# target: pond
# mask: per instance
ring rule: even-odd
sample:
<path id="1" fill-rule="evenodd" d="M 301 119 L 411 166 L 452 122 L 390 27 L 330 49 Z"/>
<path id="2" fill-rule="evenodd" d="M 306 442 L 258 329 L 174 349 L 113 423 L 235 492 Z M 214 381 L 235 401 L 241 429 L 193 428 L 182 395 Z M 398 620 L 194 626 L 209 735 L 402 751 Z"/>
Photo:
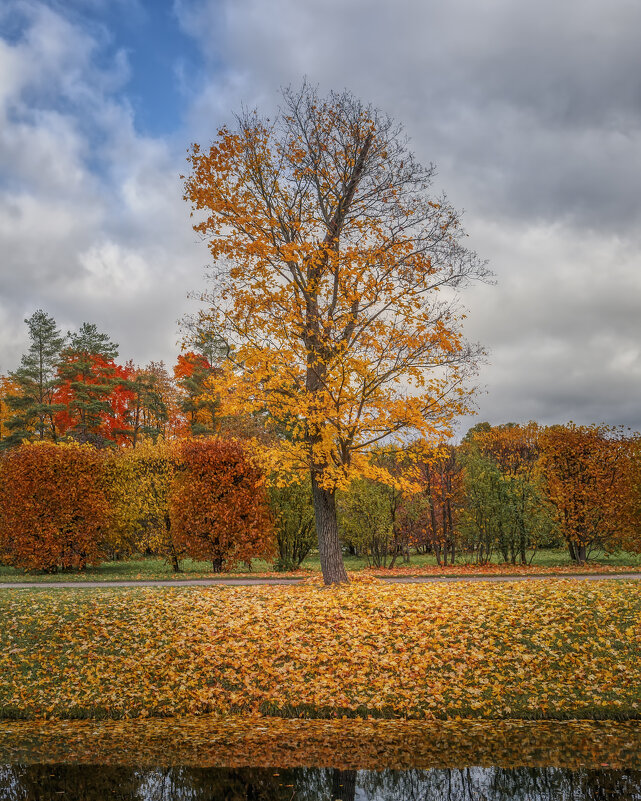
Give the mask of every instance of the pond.
<path id="1" fill-rule="evenodd" d="M 614 722 L 436 721 L 361 720 L 302 720 L 204 717 L 118 721 L 41 721 L 0 723 L 0 801 L 106 801 L 206 801 L 210 799 L 256 801 L 489 801 L 511 799 L 526 801 L 600 801 L 641 799 L 641 721 Z"/>
<path id="2" fill-rule="evenodd" d="M 95 765 L 0 765 L 0 800 L 5 801 L 49 801 L 74 798 L 80 801 L 209 801 L 219 800 L 240 801 L 358 801 L 476 801 L 512 799 L 526 801 L 595 801 L 641 799 L 641 771 L 603 769 L 523 768 L 491 768 L 471 767 L 456 769 L 358 771 L 321 768 L 269 769 L 240 769 L 181 767 L 136 769 L 131 767 Z"/>

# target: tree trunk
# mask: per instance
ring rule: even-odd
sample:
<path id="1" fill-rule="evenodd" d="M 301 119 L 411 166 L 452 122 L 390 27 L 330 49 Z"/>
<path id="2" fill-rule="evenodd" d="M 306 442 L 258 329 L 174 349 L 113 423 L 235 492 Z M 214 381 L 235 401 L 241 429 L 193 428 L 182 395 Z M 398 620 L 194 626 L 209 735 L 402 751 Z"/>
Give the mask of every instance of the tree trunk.
<path id="1" fill-rule="evenodd" d="M 312 472 L 311 477 L 315 518 L 321 566 L 324 581 L 326 585 L 337 583 L 345 583 L 349 581 L 345 570 L 338 532 L 335 498 L 335 491 L 324 489 L 318 485 L 315 473 Z"/>
<path id="2" fill-rule="evenodd" d="M 332 786 L 331 797 L 332 801 L 354 801 L 356 788 L 356 770 L 346 770 L 332 769 Z"/>
<path id="3" fill-rule="evenodd" d="M 171 537 L 171 519 L 169 514 L 167 511 L 164 516 L 165 529 L 170 545 L 170 559 L 173 572 L 177 573 L 181 571 L 179 560 Z"/>

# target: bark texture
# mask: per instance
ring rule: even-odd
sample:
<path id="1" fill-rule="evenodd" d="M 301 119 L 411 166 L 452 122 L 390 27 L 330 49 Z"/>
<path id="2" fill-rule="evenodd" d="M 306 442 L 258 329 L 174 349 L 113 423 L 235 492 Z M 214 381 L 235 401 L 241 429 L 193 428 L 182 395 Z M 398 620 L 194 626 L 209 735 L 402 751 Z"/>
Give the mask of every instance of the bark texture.
<path id="1" fill-rule="evenodd" d="M 348 579 L 344 564 L 338 531 L 336 507 L 334 490 L 326 490 L 319 486 L 314 473 L 311 475 L 315 518 L 321 566 L 324 581 L 326 585 L 337 583 L 347 583 Z"/>

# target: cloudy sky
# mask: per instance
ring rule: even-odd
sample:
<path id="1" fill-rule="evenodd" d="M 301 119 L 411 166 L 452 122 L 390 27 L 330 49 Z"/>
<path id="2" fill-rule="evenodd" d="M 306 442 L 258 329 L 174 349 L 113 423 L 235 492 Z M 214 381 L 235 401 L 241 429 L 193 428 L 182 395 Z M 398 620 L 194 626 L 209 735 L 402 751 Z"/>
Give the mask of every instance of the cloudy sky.
<path id="1" fill-rule="evenodd" d="M 404 123 L 418 158 L 438 166 L 437 185 L 463 213 L 470 246 L 491 264 L 497 284 L 465 290 L 467 335 L 486 346 L 490 356 L 479 376 L 479 419 L 492 421 L 603 422 L 641 428 L 641 7 L 639 0 L 449 0 L 161 0 L 1 0 L 0 19 L 0 373 L 16 368 L 28 341 L 23 319 L 42 307 L 66 330 L 93 321 L 120 344 L 121 359 L 174 361 L 179 349 L 178 318 L 196 307 L 186 294 L 203 288 L 208 251 L 192 232 L 179 178 L 190 142 L 206 144 L 243 103 L 269 112 L 277 105 L 279 87 L 308 78 L 323 91 L 347 88 Z"/>

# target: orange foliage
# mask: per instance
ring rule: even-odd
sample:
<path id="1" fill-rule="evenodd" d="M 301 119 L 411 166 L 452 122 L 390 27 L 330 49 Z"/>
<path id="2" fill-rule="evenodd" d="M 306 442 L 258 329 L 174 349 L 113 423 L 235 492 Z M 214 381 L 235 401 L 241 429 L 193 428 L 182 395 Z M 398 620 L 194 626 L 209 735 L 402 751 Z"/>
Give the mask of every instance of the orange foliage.
<path id="1" fill-rule="evenodd" d="M 21 446 L 8 452 L 3 458 L 1 466 L 0 497 L 0 555 L 4 563 L 17 567 L 55 572 L 59 569 L 82 568 L 99 560 L 101 539 L 107 523 L 109 508 L 104 489 L 101 485 L 102 461 L 100 454 L 89 446 L 40 442 Z"/>
<path id="2" fill-rule="evenodd" d="M 7 420 L 11 418 L 14 413 L 8 406 L 5 400 L 7 396 L 14 396 L 19 395 L 20 390 L 17 383 L 7 376 L 0 375 L 0 441 L 9 434 L 6 425 Z"/>
<path id="3" fill-rule="evenodd" d="M 250 464 L 240 443 L 219 439 L 184 440 L 179 447 L 179 465 L 170 496 L 170 510 L 172 539 L 178 552 L 185 553 L 195 559 L 211 559 L 215 571 L 230 568 L 241 561 L 248 562 L 253 558 L 273 556 L 275 549 L 274 534 L 260 471 Z"/>
<path id="4" fill-rule="evenodd" d="M 429 438 L 450 428 L 453 418 L 467 408 L 469 392 L 463 390 L 461 380 L 478 354 L 462 340 L 456 307 L 447 307 L 437 288 L 451 283 L 456 286 L 486 273 L 476 256 L 463 248 L 459 216 L 442 198 L 438 203 L 428 199 L 431 171 L 415 163 L 386 119 L 348 97 L 334 95 L 322 102 L 306 87 L 299 95 L 285 93 L 286 108 L 280 129 L 251 115 L 237 131 L 221 130 L 215 143 L 205 152 L 195 145 L 189 158 L 193 172 L 186 182 L 186 197 L 201 214 L 194 230 L 208 237 L 211 253 L 221 268 L 216 290 L 205 297 L 212 307 L 202 318 L 234 345 L 234 356 L 211 383 L 230 412 L 265 411 L 292 435 L 269 446 L 263 455 L 271 470 L 284 474 L 294 467 L 311 467 L 319 484 L 328 490 L 346 486 L 358 474 L 381 480 L 384 469 L 375 467 L 367 454 L 368 447 L 386 437 L 404 442 L 403 431 L 415 431 Z"/>
<path id="5" fill-rule="evenodd" d="M 222 129 L 212 146 L 204 150 L 194 144 L 189 159 L 192 171 L 185 184 L 185 195 L 199 217 L 194 229 L 207 239 L 216 268 L 215 287 L 203 296 L 209 307 L 200 320 L 227 344 L 230 353 L 210 382 L 212 396 L 220 399 L 222 414 L 256 413 L 286 435 L 255 443 L 256 454 L 276 483 L 285 484 L 303 470 L 311 472 L 322 568 L 328 582 L 346 580 L 337 532 L 334 493 L 359 476 L 396 485 L 388 470 L 370 458 L 369 451 L 383 441 L 403 446 L 409 434 L 432 440 L 451 433 L 453 419 L 470 407 L 465 379 L 481 352 L 463 340 L 458 306 L 441 288 L 457 288 L 488 272 L 475 254 L 465 249 L 459 215 L 444 197 L 434 198 L 431 192 L 433 169 L 420 166 L 408 151 L 399 126 L 345 92 L 322 99 L 306 84 L 299 92 L 284 91 L 284 109 L 275 124 L 250 113 L 240 118 L 236 130 Z"/>
<path id="6" fill-rule="evenodd" d="M 184 418 L 182 434 L 187 436 L 210 435 L 214 433 L 219 433 L 220 423 L 218 416 L 218 399 L 211 396 L 207 383 L 209 377 L 215 374 L 217 370 L 204 355 L 190 351 L 179 355 L 173 371 L 178 392 L 177 401 Z"/>
<path id="7" fill-rule="evenodd" d="M 207 371 L 212 369 L 211 366 L 205 356 L 190 351 L 184 354 L 180 354 L 177 359 L 177 363 L 174 367 L 174 376 L 177 381 L 192 377 L 196 371 Z"/>
<path id="8" fill-rule="evenodd" d="M 538 457 L 538 443 L 539 427 L 536 423 L 531 421 L 526 425 L 509 424 L 496 426 L 475 433 L 474 442 L 478 444 L 483 454 L 492 457 L 497 464 L 502 474 L 512 477 L 526 475 L 531 477 Z"/>
<path id="9" fill-rule="evenodd" d="M 463 501 L 463 490 L 462 469 L 454 446 L 442 445 L 426 455 L 418 464 L 422 493 L 417 498 L 409 496 L 406 507 L 411 512 L 412 506 L 422 507 L 417 526 L 413 526 L 412 542 L 417 546 L 428 546 L 433 552 L 439 565 L 447 565 L 449 556 L 452 565 L 456 557 L 457 541 L 457 519 L 458 511 Z M 419 504 L 423 499 L 425 504 Z"/>
<path id="10" fill-rule="evenodd" d="M 158 421 L 161 434 L 166 441 L 184 433 L 185 422 L 179 406 L 178 390 L 163 361 L 159 362 L 151 362 L 142 370 L 147 374 L 154 377 L 156 390 L 159 394 L 165 407 L 167 418 L 163 421 Z"/>
<path id="11" fill-rule="evenodd" d="M 635 519 L 633 504 L 635 479 L 630 458 L 635 440 L 625 436 L 621 429 L 604 426 L 578 426 L 571 423 L 564 426 L 558 425 L 543 429 L 539 436 L 540 466 L 548 497 L 553 505 L 557 525 L 567 541 L 572 558 L 579 562 L 585 562 L 591 548 L 598 546 L 608 549 L 619 547 L 624 541 L 630 546 L 636 539 L 638 548 L 638 523 Z"/>

